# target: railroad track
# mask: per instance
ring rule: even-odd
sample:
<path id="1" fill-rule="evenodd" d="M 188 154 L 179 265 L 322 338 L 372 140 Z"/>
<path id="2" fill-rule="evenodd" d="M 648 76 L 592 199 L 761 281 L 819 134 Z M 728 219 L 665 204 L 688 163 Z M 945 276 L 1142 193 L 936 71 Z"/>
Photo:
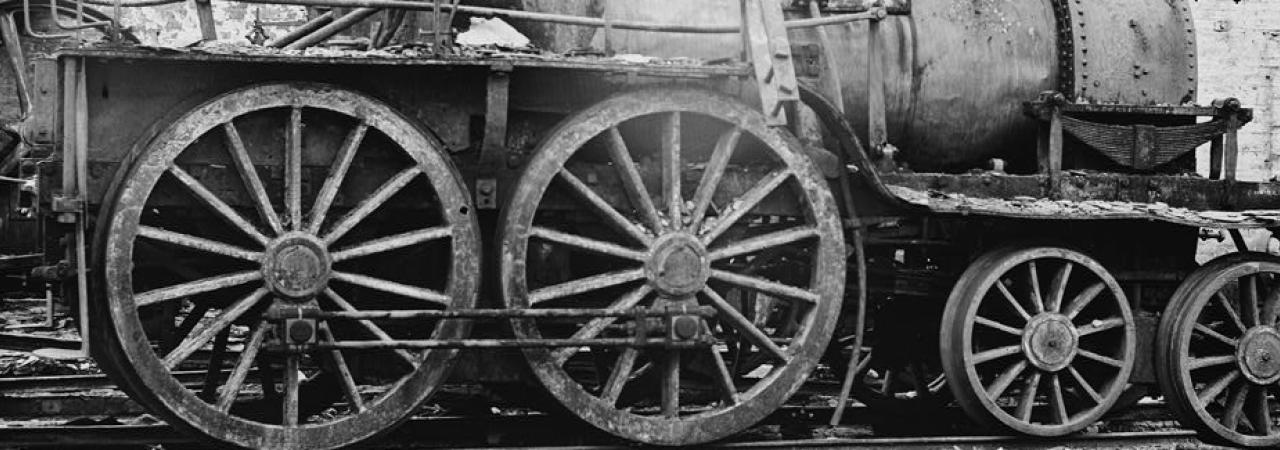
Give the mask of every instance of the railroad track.
<path id="1" fill-rule="evenodd" d="M 1192 431 L 1180 430 L 1104 433 L 1075 436 L 1068 439 L 1040 440 L 1002 436 L 874 437 L 849 438 L 822 436 L 799 438 L 753 436 L 740 441 L 721 443 L 710 448 L 773 449 L 796 448 L 857 449 L 885 448 L 916 449 L 958 448 L 971 449 L 1041 449 L 1058 448 L 1099 449 L 1140 448 L 1212 449 L 1220 448 L 1201 443 Z M 564 418 L 543 416 L 516 419 L 506 418 L 494 421 L 463 417 L 415 418 L 372 447 L 383 449 L 484 448 L 559 448 L 581 450 L 608 449 L 634 449 L 633 445 L 590 432 L 581 424 L 583 442 L 568 443 L 534 440 L 517 443 L 508 441 L 501 433 L 518 433 L 536 428 L 564 433 Z M 146 425 L 37 427 L 5 429 L 0 441 L 0 447 L 47 448 L 168 445 L 173 446 L 187 446 L 198 444 L 165 424 Z"/>

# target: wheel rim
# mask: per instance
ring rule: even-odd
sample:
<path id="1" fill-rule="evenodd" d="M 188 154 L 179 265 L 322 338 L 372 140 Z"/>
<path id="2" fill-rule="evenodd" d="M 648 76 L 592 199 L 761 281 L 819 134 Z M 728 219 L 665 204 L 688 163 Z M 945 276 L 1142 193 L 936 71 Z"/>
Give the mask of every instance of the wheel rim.
<path id="1" fill-rule="evenodd" d="M 527 169 L 508 208 L 503 233 L 502 276 L 507 307 L 522 309 L 557 306 L 604 308 L 712 306 L 720 318 L 699 326 L 717 337 L 716 351 L 606 350 L 596 351 L 528 349 L 524 352 L 538 378 L 567 409 L 597 427 L 631 440 L 660 445 L 690 445 L 719 439 L 752 425 L 777 407 L 801 385 L 824 349 L 834 328 L 843 289 L 844 259 L 839 219 L 828 187 L 792 142 L 766 126 L 760 114 L 726 97 L 695 91 L 672 90 L 631 93 L 609 99 L 570 118 L 547 139 Z M 549 223 L 552 196 L 545 196 L 554 181 L 614 227 L 591 238 Z M 607 262 L 622 267 L 538 282 L 541 264 L 529 260 L 550 246 L 610 256 Z M 626 199 L 608 202 L 572 171 L 598 150 L 604 153 L 620 176 Z M 625 325 L 605 318 L 559 330 L 528 322 L 516 322 L 514 329 L 520 339 L 555 335 L 582 338 L 600 335 L 610 324 Z M 768 196 L 790 194 L 803 213 L 781 220 L 767 233 L 749 225 Z M 728 209 L 723 186 L 745 171 L 744 162 L 762 164 L 769 175 L 749 181 L 751 188 Z M 782 260 L 763 270 L 771 276 L 791 270 L 790 284 L 755 275 L 749 261 Z M 775 358 L 767 364 L 748 364 L 754 374 L 734 370 L 744 354 Z M 598 373 L 584 374 L 571 368 L 574 362 L 590 358 L 603 360 Z M 757 291 L 767 298 L 768 306 L 742 307 L 753 301 L 730 291 Z M 696 399 L 689 389 L 700 382 L 710 385 L 709 398 Z M 699 177 L 682 170 L 705 161 L 707 167 Z M 652 174 L 652 192 L 662 194 L 654 202 L 641 172 Z M 780 247 L 800 256 L 769 256 Z M 647 163 L 634 162 L 649 149 Z"/>
<path id="2" fill-rule="evenodd" d="M 252 448 L 336 448 L 367 440 L 406 418 L 446 375 L 455 351 L 384 352 L 333 351 L 279 354 L 262 344 L 307 331 L 301 324 L 276 331 L 262 316 L 269 309 L 449 309 L 473 307 L 477 290 L 479 242 L 465 187 L 438 143 L 384 104 L 370 98 L 330 86 L 307 84 L 266 84 L 221 95 L 186 114 L 149 143 L 119 187 L 104 242 L 104 288 L 109 301 L 118 350 L 129 362 L 122 375 L 141 390 L 142 401 L 171 423 L 223 443 Z M 387 323 L 321 321 L 308 329 L 320 341 L 463 338 L 469 329 L 461 322 L 415 323 L 410 327 Z M 189 391 L 172 375 L 210 343 L 212 349 L 203 386 Z M 346 401 L 346 412 L 310 417 L 306 394 L 327 395 Z M 308 388 L 307 377 L 324 373 L 337 393 Z M 279 414 L 244 412 L 245 397 L 273 406 Z M 281 181 L 262 176 L 261 165 L 283 165 Z M 175 281 L 152 279 L 159 270 L 190 274 Z M 216 170 L 230 170 L 231 189 L 220 183 Z M 411 269 L 397 270 L 382 260 L 411 263 Z M 303 182 L 324 178 L 312 194 Z M 449 255 L 442 261 L 422 258 L 431 252 Z M 174 205 L 177 197 L 193 207 L 185 211 Z M 372 362 L 387 357 L 400 362 L 380 365 Z M 201 213 L 218 219 L 198 220 Z"/>
<path id="3" fill-rule="evenodd" d="M 1280 260 L 1263 255 L 1247 254 L 1233 256 L 1210 263 L 1189 277 L 1175 294 L 1166 314 L 1167 324 L 1162 324 L 1156 347 L 1162 361 L 1157 367 L 1164 389 L 1174 410 L 1183 421 L 1214 441 L 1245 446 L 1280 446 L 1280 432 L 1273 419 L 1280 390 L 1276 385 L 1280 378 L 1280 333 L 1277 329 L 1277 313 L 1280 309 Z"/>
<path id="4" fill-rule="evenodd" d="M 1122 394 L 1135 361 L 1135 325 L 1126 298 L 1114 279 L 1097 262 L 1078 252 L 1057 248 L 1032 248 L 990 252 L 970 266 L 953 291 L 944 316 L 956 319 L 944 321 L 942 345 L 945 372 L 956 397 L 969 416 L 981 423 L 1036 436 L 1057 436 L 1079 431 L 1099 419 Z"/>

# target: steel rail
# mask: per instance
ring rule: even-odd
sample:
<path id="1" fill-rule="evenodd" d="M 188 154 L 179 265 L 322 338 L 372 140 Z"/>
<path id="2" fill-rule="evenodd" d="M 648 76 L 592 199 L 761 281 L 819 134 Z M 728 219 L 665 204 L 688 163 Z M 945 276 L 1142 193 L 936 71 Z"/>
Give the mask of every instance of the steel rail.
<path id="1" fill-rule="evenodd" d="M 724 449 L 759 449 L 763 450 L 807 448 L 838 449 L 874 449 L 883 448 L 910 449 L 964 448 L 969 449 L 1042 449 L 1070 447 L 1075 449 L 1144 447 L 1183 448 L 1206 448 L 1189 429 L 1169 431 L 1105 433 L 1093 435 L 1074 436 L 1069 439 L 1048 441 L 1004 436 L 966 436 L 887 438 L 831 438 L 776 440 L 724 443 L 705 447 Z M 0 447 L 75 447 L 96 448 L 106 446 L 139 445 L 168 445 L 181 446 L 197 444 L 195 440 L 163 424 L 150 425 L 27 427 L 3 428 L 0 434 Z M 512 422 L 513 418 L 500 418 L 495 421 L 478 421 L 469 417 L 442 417 L 438 418 L 415 418 L 393 432 L 385 439 L 372 445 L 371 448 L 445 448 L 486 450 L 515 448 L 557 450 L 580 450 L 633 449 L 624 443 L 594 444 L 566 446 L 544 445 L 533 447 L 462 445 L 453 445 L 440 441 L 440 437 L 450 435 L 449 431 L 457 431 L 456 435 L 470 434 L 495 425 L 504 426 L 503 422 Z M 558 419 L 540 415 L 525 417 L 526 427 L 543 426 Z"/>

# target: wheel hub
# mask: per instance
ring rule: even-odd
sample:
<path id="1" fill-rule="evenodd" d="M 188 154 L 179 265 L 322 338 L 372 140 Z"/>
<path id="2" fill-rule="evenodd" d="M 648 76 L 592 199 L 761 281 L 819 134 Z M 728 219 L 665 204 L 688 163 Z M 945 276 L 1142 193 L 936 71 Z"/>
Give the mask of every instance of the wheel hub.
<path id="1" fill-rule="evenodd" d="M 1240 340 L 1237 350 L 1237 362 L 1246 378 L 1255 383 L 1262 384 L 1272 384 L 1280 380 L 1280 333 L 1270 326 L 1259 326 L 1248 331 Z"/>
<path id="2" fill-rule="evenodd" d="M 671 233 L 660 238 L 653 246 L 646 264 L 646 274 L 651 284 L 658 292 L 667 297 L 684 297 L 701 291 L 710 275 L 710 267 L 706 249 L 695 236 L 684 233 Z"/>
<path id="3" fill-rule="evenodd" d="M 1073 323 L 1064 315 L 1053 313 L 1044 313 L 1034 318 L 1029 322 L 1023 335 L 1023 349 L 1029 361 L 1038 369 L 1049 372 L 1056 372 L 1064 369 L 1069 365 L 1077 353 L 1079 335 Z"/>
<path id="4" fill-rule="evenodd" d="M 331 273 L 331 259 L 323 244 L 315 237 L 302 233 L 289 233 L 277 239 L 268 246 L 262 267 L 263 275 L 269 289 L 277 296 L 286 300 L 298 302 L 310 300 L 327 286 Z"/>

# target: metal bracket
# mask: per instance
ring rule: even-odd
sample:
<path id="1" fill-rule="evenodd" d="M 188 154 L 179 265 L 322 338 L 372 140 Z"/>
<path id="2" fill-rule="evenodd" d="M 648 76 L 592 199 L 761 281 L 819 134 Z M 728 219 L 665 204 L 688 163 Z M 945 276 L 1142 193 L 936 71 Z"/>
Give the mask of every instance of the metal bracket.
<path id="1" fill-rule="evenodd" d="M 476 207 L 482 210 L 494 210 L 498 209 L 498 181 L 494 178 L 482 178 L 476 180 Z"/>
<path id="2" fill-rule="evenodd" d="M 484 136 L 481 150 L 480 161 L 482 165 L 491 165 L 501 161 L 502 157 L 506 150 L 508 123 L 510 86 L 510 77 L 513 67 L 510 63 L 491 66 L 488 78 Z"/>
<path id="3" fill-rule="evenodd" d="M 772 126 L 786 126 L 788 122 L 786 111 L 789 106 L 799 102 L 799 87 L 789 38 L 781 3 L 769 0 L 742 0 L 744 40 L 755 70 L 756 81 L 764 112 L 767 117 L 767 123 Z"/>
<path id="4" fill-rule="evenodd" d="M 65 213 L 80 214 L 84 212 L 85 202 L 83 198 L 76 196 L 54 195 L 51 200 L 52 204 L 50 209 L 55 213 Z"/>

